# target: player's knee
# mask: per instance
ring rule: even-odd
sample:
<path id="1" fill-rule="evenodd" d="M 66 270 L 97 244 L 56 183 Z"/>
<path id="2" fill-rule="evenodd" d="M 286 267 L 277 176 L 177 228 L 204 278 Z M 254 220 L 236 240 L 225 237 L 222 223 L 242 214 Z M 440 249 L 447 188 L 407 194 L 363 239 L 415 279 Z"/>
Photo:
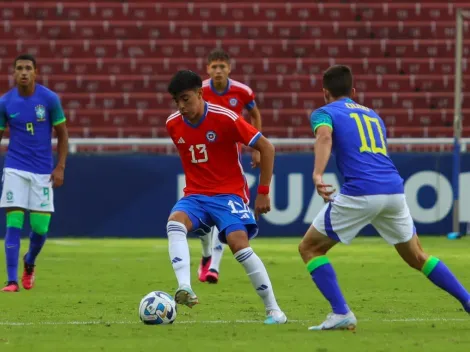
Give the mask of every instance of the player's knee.
<path id="1" fill-rule="evenodd" d="M 304 261 L 306 261 L 310 260 L 314 257 L 325 255 L 328 252 L 328 248 L 323 242 L 319 241 L 312 241 L 314 240 L 303 238 L 298 247 L 298 250 L 300 255 Z"/>
<path id="2" fill-rule="evenodd" d="M 187 214 L 183 212 L 179 211 L 176 211 L 171 214 L 170 215 L 168 219 L 167 229 L 168 231 L 168 224 L 171 222 L 175 222 L 183 224 L 186 229 L 186 231 L 190 231 L 192 228 L 192 223 Z"/>
<path id="3" fill-rule="evenodd" d="M 7 227 L 22 229 L 24 224 L 24 211 L 22 210 L 11 210 L 13 211 L 8 211 L 6 215 L 6 221 Z"/>
<path id="4" fill-rule="evenodd" d="M 30 220 L 31 230 L 35 233 L 39 234 L 40 235 L 46 235 L 48 232 L 51 218 L 51 214 L 47 213 L 40 213 L 32 212 L 30 215 Z"/>
<path id="5" fill-rule="evenodd" d="M 248 235 L 244 226 L 234 225 L 230 225 L 225 231 L 227 243 L 233 254 L 234 254 L 241 250 L 250 247 L 249 242 Z"/>
<path id="6" fill-rule="evenodd" d="M 298 250 L 300 255 L 303 259 L 309 252 L 310 246 L 303 240 L 299 243 Z"/>
<path id="7" fill-rule="evenodd" d="M 180 240 L 184 238 L 185 240 L 188 231 L 186 227 L 182 222 L 171 220 L 170 219 L 167 223 L 167 234 L 168 238 L 172 237 L 173 238 L 180 238 Z"/>

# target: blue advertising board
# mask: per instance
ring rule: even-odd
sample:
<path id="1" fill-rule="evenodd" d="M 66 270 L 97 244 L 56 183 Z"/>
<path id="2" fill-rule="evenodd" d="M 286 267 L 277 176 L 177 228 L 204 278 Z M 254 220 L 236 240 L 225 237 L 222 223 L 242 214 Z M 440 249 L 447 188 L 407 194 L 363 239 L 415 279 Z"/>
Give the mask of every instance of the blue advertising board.
<path id="1" fill-rule="evenodd" d="M 182 195 L 184 177 L 178 156 L 146 155 L 85 155 L 77 154 L 69 156 L 64 186 L 55 192 L 55 203 L 56 211 L 53 217 L 50 235 L 54 237 L 165 237 L 166 222 L 172 206 Z M 452 230 L 452 188 L 451 183 L 452 153 L 396 153 L 391 156 L 404 180 L 407 199 L 419 234 L 445 234 Z M 315 193 L 312 182 L 313 158 L 311 154 L 280 154 L 276 156 L 274 177 L 271 187 L 272 210 L 260 219 L 260 236 L 302 236 L 323 204 L 322 199 Z M 461 221 L 463 225 L 470 222 L 470 154 L 463 154 L 460 181 Z M 242 160 L 253 195 L 256 190 L 257 171 L 250 168 L 250 158 L 247 154 Z M 341 182 L 334 163 L 330 162 L 324 178 L 325 182 L 339 186 Z M 371 228 L 366 228 L 362 234 L 371 235 L 376 232 Z M 5 228 L 4 216 L 0 216 L 0 227 Z"/>

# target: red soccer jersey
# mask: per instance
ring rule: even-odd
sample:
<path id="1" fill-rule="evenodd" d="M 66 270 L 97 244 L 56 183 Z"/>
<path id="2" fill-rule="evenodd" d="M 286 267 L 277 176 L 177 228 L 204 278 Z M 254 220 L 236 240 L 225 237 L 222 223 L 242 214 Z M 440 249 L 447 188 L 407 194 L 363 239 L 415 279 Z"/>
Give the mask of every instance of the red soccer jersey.
<path id="1" fill-rule="evenodd" d="M 253 146 L 262 134 L 249 124 L 239 115 L 225 108 L 208 103 L 206 102 L 204 116 L 197 125 L 193 125 L 177 111 L 168 117 L 166 124 L 167 130 L 178 150 L 185 174 L 186 184 L 184 191 L 185 195 L 195 194 L 206 195 L 231 194 L 240 196 L 247 203 L 249 198 L 246 192 L 246 180 L 239 157 L 238 143 L 242 143 L 248 146 Z"/>
<path id="2" fill-rule="evenodd" d="M 255 100 L 255 96 L 251 88 L 246 85 L 232 79 L 228 79 L 228 85 L 225 91 L 222 93 L 217 92 L 214 87 L 211 79 L 208 79 L 203 82 L 203 99 L 210 103 L 222 106 L 233 111 L 241 116 L 244 108 L 245 108 L 249 111 L 253 109 L 256 105 Z"/>

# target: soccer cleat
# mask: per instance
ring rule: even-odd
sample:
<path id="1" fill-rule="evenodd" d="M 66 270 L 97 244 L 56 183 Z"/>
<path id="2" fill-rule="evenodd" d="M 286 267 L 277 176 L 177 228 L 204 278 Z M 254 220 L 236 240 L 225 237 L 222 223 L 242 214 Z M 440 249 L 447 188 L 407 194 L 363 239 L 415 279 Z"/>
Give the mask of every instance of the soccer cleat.
<path id="1" fill-rule="evenodd" d="M 180 304 L 185 305 L 190 308 L 199 303 L 197 296 L 195 294 L 192 289 L 188 286 L 179 287 L 175 294 L 175 300 L 177 304 Z"/>
<path id="2" fill-rule="evenodd" d="M 22 284 L 24 289 L 29 290 L 33 288 L 34 287 L 35 275 L 35 265 L 31 264 L 27 264 L 25 260 L 26 256 L 23 258 L 24 268 L 22 279 Z"/>
<path id="3" fill-rule="evenodd" d="M 268 325 L 283 324 L 287 323 L 287 318 L 285 314 L 281 311 L 276 310 L 272 310 L 268 312 L 266 320 L 265 319 L 264 324 Z"/>
<path id="4" fill-rule="evenodd" d="M 321 324 L 317 326 L 312 326 L 307 329 L 314 331 L 319 330 L 355 330 L 357 324 L 357 320 L 354 314 L 351 311 L 346 314 L 342 315 L 343 314 L 338 314 L 332 313 L 328 314 L 327 319 Z"/>
<path id="5" fill-rule="evenodd" d="M 2 289 L 2 292 L 18 292 L 19 290 L 19 286 L 17 282 L 13 281 L 9 281 L 6 286 Z"/>
<path id="6" fill-rule="evenodd" d="M 219 273 L 214 269 L 210 269 L 207 273 L 205 278 L 205 282 L 206 281 L 212 284 L 217 284 L 218 282 Z"/>
<path id="7" fill-rule="evenodd" d="M 209 257 L 209 259 L 202 257 L 200 263 L 198 270 L 198 275 L 199 281 L 204 282 L 206 281 L 206 276 L 209 270 L 209 269 L 211 262 L 211 257 Z M 204 260 L 206 260 L 205 264 L 203 264 L 204 262 Z"/>

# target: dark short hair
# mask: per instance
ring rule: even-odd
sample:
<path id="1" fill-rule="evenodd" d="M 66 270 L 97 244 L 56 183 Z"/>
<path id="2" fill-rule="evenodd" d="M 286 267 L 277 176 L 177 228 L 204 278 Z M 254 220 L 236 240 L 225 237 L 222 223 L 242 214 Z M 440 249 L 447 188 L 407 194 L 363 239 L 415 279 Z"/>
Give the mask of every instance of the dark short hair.
<path id="1" fill-rule="evenodd" d="M 343 65 L 336 65 L 332 66 L 325 71 L 323 75 L 323 88 L 329 91 L 331 95 L 335 98 L 343 96 L 350 96 L 352 92 L 353 84 L 353 77 L 351 69 L 347 66 Z"/>
<path id="2" fill-rule="evenodd" d="M 209 64 L 214 61 L 223 61 L 230 62 L 230 58 L 229 54 L 224 51 L 223 49 L 217 48 L 211 51 L 207 58 L 207 63 Z"/>
<path id="3" fill-rule="evenodd" d="M 202 80 L 200 76 L 194 72 L 189 70 L 180 70 L 173 76 L 168 86 L 168 91 L 172 96 L 176 96 L 184 91 L 198 89 L 202 87 Z"/>
<path id="4" fill-rule="evenodd" d="M 36 60 L 34 56 L 30 54 L 23 54 L 16 57 L 14 63 L 14 67 L 16 67 L 16 65 L 17 61 L 22 60 L 27 60 L 32 61 L 34 69 L 36 69 Z"/>

